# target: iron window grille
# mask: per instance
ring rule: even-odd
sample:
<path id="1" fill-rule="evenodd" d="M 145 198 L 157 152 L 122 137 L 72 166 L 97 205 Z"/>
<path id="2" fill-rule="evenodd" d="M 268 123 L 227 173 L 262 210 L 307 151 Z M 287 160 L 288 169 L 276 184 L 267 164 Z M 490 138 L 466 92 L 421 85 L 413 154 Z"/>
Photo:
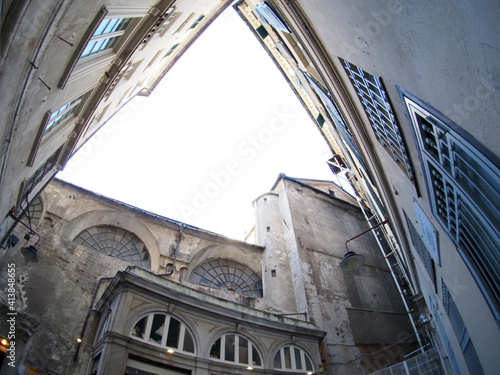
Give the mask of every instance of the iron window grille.
<path id="1" fill-rule="evenodd" d="M 209 260 L 199 265 L 194 271 L 190 277 L 190 282 L 218 289 L 231 291 L 242 295 L 261 298 L 263 294 L 261 277 L 248 267 L 240 263 L 231 260 L 221 259 Z"/>
<path id="2" fill-rule="evenodd" d="M 97 251 L 101 253 L 127 262 L 146 269 L 150 269 L 151 265 L 149 253 L 143 242 L 134 234 L 124 229 L 107 225 L 99 225 L 87 229 L 81 232 L 73 241 L 86 247 Z"/>
<path id="3" fill-rule="evenodd" d="M 409 179 L 414 180 L 414 175 L 413 170 L 405 143 L 401 133 L 399 125 L 395 116 L 386 91 L 380 79 L 366 72 L 345 60 L 341 59 L 348 76 L 359 97 L 376 137 L 385 149 L 388 150 L 394 160 L 402 167 Z"/>
<path id="4" fill-rule="evenodd" d="M 403 93 L 403 99 L 408 111 L 413 127 L 417 145 L 419 149 L 432 212 L 444 230 L 455 244 L 465 263 L 478 284 L 498 323 L 500 324 L 500 251 L 500 179 L 500 169 L 476 147 L 455 130 L 459 128 L 446 118 L 446 124 Z"/>
<path id="5" fill-rule="evenodd" d="M 431 255 L 424 242 L 420 236 L 417 230 L 405 212 L 404 214 L 409 231 L 412 243 L 424 265 L 435 287 L 436 287 L 436 270 L 435 263 Z"/>
<path id="6" fill-rule="evenodd" d="M 478 357 L 472 341 L 458 309 L 457 308 L 448 288 L 444 282 L 442 282 L 442 286 L 443 304 L 444 308 L 447 313 L 460 345 L 471 374 L 478 375 L 484 374 L 480 361 Z"/>

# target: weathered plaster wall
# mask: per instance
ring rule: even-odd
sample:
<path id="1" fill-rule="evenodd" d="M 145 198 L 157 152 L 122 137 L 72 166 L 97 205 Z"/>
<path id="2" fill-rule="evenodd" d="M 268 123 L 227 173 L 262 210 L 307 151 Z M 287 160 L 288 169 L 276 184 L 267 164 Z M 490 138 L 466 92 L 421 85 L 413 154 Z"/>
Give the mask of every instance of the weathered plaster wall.
<path id="1" fill-rule="evenodd" d="M 25 340 L 25 352 L 16 344 L 16 361 L 20 373 L 26 372 L 29 364 L 33 364 L 36 368 L 58 374 L 80 374 L 86 366 L 87 358 L 84 354 L 74 363 L 73 358 L 77 348 L 77 340 L 80 336 L 98 280 L 103 277 L 111 277 L 119 270 L 126 268 L 126 263 L 104 255 L 59 237 L 57 233 L 63 225 L 62 221 L 52 216 L 51 220 L 44 220 L 36 229 L 42 238 L 37 246 L 39 263 L 26 263 L 20 251 L 26 245 L 23 237 L 26 231 L 19 226 L 14 233 L 22 240 L 14 247 L 4 250 L 0 260 L 0 285 L 7 286 L 7 264 L 15 264 L 17 289 L 19 294 L 21 287 L 24 292 L 23 296 L 18 296 L 17 303 L 19 335 L 23 326 L 26 333 L 21 340 Z M 88 349 L 91 343 L 84 340 L 82 347 Z M 2 293 L 2 298 L 6 300 L 6 289 Z M 2 332 L 5 332 L 5 327 L 1 326 Z M 3 318 L 1 324 L 5 324 Z"/>
<path id="2" fill-rule="evenodd" d="M 1 296 L 3 300 L 7 301 L 7 269 L 9 264 L 15 264 L 17 285 L 26 292 L 18 297 L 17 309 L 24 322 L 18 326 L 21 336 L 21 327 L 25 332 L 22 339 L 26 342 L 19 341 L 17 364 L 22 363 L 20 369 L 24 371 L 31 362 L 37 368 L 60 374 L 81 374 L 88 362 L 88 353 L 93 343 L 88 341 L 95 329 L 95 314 L 91 313 L 76 362 L 72 359 L 77 349 L 76 340 L 81 334 L 99 278 L 113 277 L 117 271 L 124 269 L 130 264 L 77 244 L 72 240 L 83 230 L 96 225 L 107 224 L 127 229 L 139 237 L 146 245 L 151 254 L 152 272 L 164 273 L 168 263 L 172 265 L 181 223 L 172 222 L 90 193 L 59 181 L 55 180 L 47 188 L 42 196 L 44 207 L 43 217 L 33 229 L 42 237 L 37 246 L 39 263 L 26 263 L 20 251 L 22 247 L 35 244 L 37 237 L 33 234 L 28 242 L 23 237 L 29 230 L 19 224 L 13 233 L 21 240 L 16 246 L 2 251 L 0 255 L 0 285 L 4 286 Z M 215 234 L 191 227 L 183 230 L 175 272 L 168 278 L 179 283 L 183 274 L 182 283 L 190 287 L 240 304 L 255 305 L 256 302 L 234 293 L 192 284 L 188 282 L 189 273 L 200 263 L 208 259 L 221 258 L 237 260 L 260 274 L 262 248 L 223 237 Z M 0 335 L 8 331 L 6 320 L 1 320 Z M 22 345 L 27 346 L 23 354 Z"/>
<path id="3" fill-rule="evenodd" d="M 338 266 L 345 253 L 345 241 L 369 228 L 363 216 L 355 202 L 345 202 L 326 194 L 321 193 L 285 178 L 274 189 L 279 195 L 280 205 L 271 206 L 280 214 L 267 212 L 267 217 L 274 214 L 276 222 L 281 221 L 282 230 L 289 236 L 275 237 L 266 241 L 266 255 L 271 246 L 281 246 L 285 245 L 294 280 L 281 279 L 295 286 L 295 296 L 298 306 L 304 306 L 312 322 L 328 333 L 325 339 L 329 358 L 324 358 L 326 364 L 335 372 L 355 374 L 365 370 L 370 371 L 387 366 L 388 362 L 398 360 L 399 354 L 411 348 L 411 344 L 388 355 L 384 353 L 383 361 L 369 355 L 385 346 L 389 345 L 413 334 L 409 320 L 391 275 L 372 234 L 367 234 L 350 243 L 349 249 L 365 256 L 366 262 L 362 269 L 353 273 L 343 273 Z M 257 202 L 257 207 L 264 204 L 261 197 Z M 257 227 L 262 230 L 259 217 Z M 297 291 L 296 283 L 302 290 Z M 283 242 L 277 245 L 272 241 Z M 332 191 L 336 188 L 332 183 Z"/>
<path id="4" fill-rule="evenodd" d="M 289 250 L 286 245 L 284 234 L 286 228 L 279 210 L 280 198 L 277 193 L 267 193 L 258 198 L 254 203 L 256 217 L 255 232 L 255 237 L 259 245 L 266 247 L 263 257 L 262 264 L 263 270 L 264 300 L 257 306 L 264 310 L 286 313 L 307 312 L 298 310 L 295 296 L 296 292 L 292 281 L 293 275 L 289 260 Z M 300 319 L 300 314 L 295 317 Z"/>

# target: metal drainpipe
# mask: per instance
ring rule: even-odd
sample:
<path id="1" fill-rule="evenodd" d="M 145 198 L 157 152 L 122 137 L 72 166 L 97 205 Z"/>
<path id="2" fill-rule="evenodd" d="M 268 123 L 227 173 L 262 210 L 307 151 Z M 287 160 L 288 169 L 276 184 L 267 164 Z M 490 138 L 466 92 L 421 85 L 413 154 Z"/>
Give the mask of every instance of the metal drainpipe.
<path id="1" fill-rule="evenodd" d="M 407 314 L 409 318 L 417 339 L 419 345 L 419 349 L 423 354 L 424 352 L 421 339 L 416 327 L 415 323 L 410 311 L 404 295 L 399 284 L 395 274 L 391 265 L 389 261 L 388 257 L 384 256 L 385 261 L 389 268 L 392 276 L 402 300 Z M 383 248 L 377 236 L 374 231 L 374 236 L 381 251 L 385 255 Z M 362 207 L 358 199 L 357 201 L 364 216 L 369 224 L 369 220 L 364 209 Z"/>
<path id="2" fill-rule="evenodd" d="M 171 271 L 163 274 L 157 274 L 157 276 L 170 276 L 174 273 L 175 269 L 176 260 L 177 258 L 180 245 L 182 232 L 183 232 L 186 227 L 184 226 L 180 226 L 177 244 L 176 245 L 173 262 L 172 269 Z"/>

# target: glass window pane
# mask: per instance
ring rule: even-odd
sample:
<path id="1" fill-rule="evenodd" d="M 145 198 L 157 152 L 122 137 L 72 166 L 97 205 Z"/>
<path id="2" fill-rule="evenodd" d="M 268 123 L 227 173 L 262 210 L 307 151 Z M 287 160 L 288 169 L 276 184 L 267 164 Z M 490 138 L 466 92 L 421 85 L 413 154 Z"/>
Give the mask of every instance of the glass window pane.
<path id="1" fill-rule="evenodd" d="M 126 19 L 122 19 L 122 21 L 118 24 L 117 25 L 114 30 L 115 32 L 120 31 L 122 31 L 126 29 L 131 22 L 133 18 L 124 18 Z"/>
<path id="2" fill-rule="evenodd" d="M 93 48 L 92 49 L 89 54 L 93 54 L 98 52 L 99 50 L 100 52 L 102 45 L 109 39 L 101 39 L 97 41 L 96 41 Z"/>
<path id="3" fill-rule="evenodd" d="M 155 314 L 153 318 L 153 320 L 150 334 L 149 341 L 154 343 L 161 344 L 162 339 L 163 335 L 165 320 L 165 315 L 163 314 Z"/>
<path id="4" fill-rule="evenodd" d="M 194 353 L 194 343 L 193 339 L 191 335 L 186 328 L 185 331 L 184 342 L 183 351 L 191 353 Z"/>
<path id="5" fill-rule="evenodd" d="M 221 350 L 221 338 L 220 338 L 216 340 L 216 341 L 213 345 L 210 352 L 210 357 L 219 359 L 222 357 L 220 356 Z"/>
<path id="6" fill-rule="evenodd" d="M 103 34 L 107 34 L 113 32 L 115 27 L 118 23 L 118 22 L 122 20 L 123 19 L 111 19 L 107 26 L 106 27 L 103 32 Z"/>
<path id="7" fill-rule="evenodd" d="M 291 361 L 291 352 L 290 347 L 286 347 L 282 350 L 284 351 L 285 367 L 285 368 L 290 369 L 292 368 Z"/>
<path id="8" fill-rule="evenodd" d="M 102 21 L 94 33 L 93 36 L 97 36 L 102 34 L 103 31 L 109 23 L 111 21 L 108 19 L 106 19 Z"/>
<path id="9" fill-rule="evenodd" d="M 145 331 L 147 322 L 148 316 L 144 317 L 134 326 L 131 335 L 139 338 L 144 339 L 145 335 Z"/>
<path id="10" fill-rule="evenodd" d="M 246 338 L 239 336 L 239 363 L 247 364 L 249 363 L 248 356 L 249 352 L 248 351 L 248 341 Z"/>
<path id="11" fill-rule="evenodd" d="M 295 361 L 295 365 L 296 369 L 301 370 L 302 368 L 301 350 L 297 349 L 299 348 L 294 348 Z"/>
<path id="12" fill-rule="evenodd" d="M 306 370 L 309 371 L 313 371 L 313 366 L 308 356 L 306 355 L 305 354 L 305 358 Z"/>
<path id="13" fill-rule="evenodd" d="M 169 347 L 173 348 L 177 348 L 179 339 L 180 329 L 181 323 L 177 320 L 171 317 L 168 332 L 166 345 Z"/>
<path id="14" fill-rule="evenodd" d="M 101 48 L 101 50 L 108 49 L 110 49 L 114 47 L 117 42 L 120 38 L 120 36 L 116 36 L 112 38 L 110 38 L 108 39 L 106 45 Z"/>
<path id="15" fill-rule="evenodd" d="M 260 356 L 260 355 L 255 347 L 252 344 L 252 362 L 254 366 L 262 366 L 262 362 Z"/>
<path id="16" fill-rule="evenodd" d="M 224 351 L 225 355 L 224 360 L 234 362 L 235 360 L 235 346 L 234 348 L 235 342 L 235 336 L 234 334 L 230 334 L 225 336 L 225 344 Z"/>
<path id="17" fill-rule="evenodd" d="M 274 368 L 280 369 L 281 367 L 282 369 L 281 356 L 281 350 L 277 352 L 274 359 Z"/>
<path id="18" fill-rule="evenodd" d="M 85 48 L 81 56 L 82 57 L 88 56 L 92 50 L 96 42 L 94 41 L 90 41 Z"/>

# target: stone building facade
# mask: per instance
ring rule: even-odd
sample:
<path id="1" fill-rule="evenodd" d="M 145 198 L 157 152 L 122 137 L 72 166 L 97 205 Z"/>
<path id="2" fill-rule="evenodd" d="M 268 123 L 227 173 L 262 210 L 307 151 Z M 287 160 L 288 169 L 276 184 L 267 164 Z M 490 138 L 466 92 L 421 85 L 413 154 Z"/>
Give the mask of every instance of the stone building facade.
<path id="1" fill-rule="evenodd" d="M 272 189 L 255 200 L 256 219 L 255 244 L 238 241 L 120 203 L 57 180 L 48 185 L 24 221 L 31 221 L 38 241 L 23 237 L 31 231 L 21 224 L 14 230 L 19 242 L 2 252 L 0 260 L 2 285 L 7 285 L 7 269 L 14 264 L 16 291 L 16 365 L 19 373 L 76 374 L 222 374 L 247 372 L 285 374 L 339 373 L 352 374 L 369 373 L 399 361 L 419 347 L 417 335 L 395 283 L 371 233 L 352 241 L 352 247 L 367 257 L 365 271 L 346 275 L 338 267 L 345 253 L 344 241 L 369 228 L 357 201 L 331 182 L 295 179 L 281 175 Z M 8 313 L 8 291 L 4 288 L 2 310 Z M 16 373 L 4 359 L 1 374 Z M 2 320 L 0 333 L 4 338 L 10 327 Z M 25 256 L 30 245 L 35 247 L 37 257 Z"/>
<path id="2" fill-rule="evenodd" d="M 450 374 L 495 374 L 500 365 L 496 347 L 500 339 L 500 153 L 497 121 L 500 111 L 500 45 L 498 40 L 500 9 L 496 1 L 485 0 L 478 6 L 450 1 L 421 3 L 399 1 L 259 0 L 242 0 L 234 6 L 279 67 L 330 146 L 334 156 L 329 162 L 333 171 L 349 181 L 361 200 L 372 210 L 374 223 L 384 223 L 391 255 L 404 281 L 400 288 L 406 289 L 422 314 L 420 321 L 431 326 L 435 345 Z"/>
<path id="3" fill-rule="evenodd" d="M 1 3 L 0 62 L 0 86 L 3 90 L 0 105 L 0 225 L 0 245 L 4 246 L 17 217 L 26 209 L 55 174 L 64 167 L 71 156 L 120 109 L 124 108 L 121 115 L 131 110 L 126 104 L 135 96 L 148 96 L 184 52 L 219 14 L 229 5 L 230 1 L 208 0 L 117 0 L 105 1 L 52 0 L 39 3 L 27 1 L 5 1 Z"/>

